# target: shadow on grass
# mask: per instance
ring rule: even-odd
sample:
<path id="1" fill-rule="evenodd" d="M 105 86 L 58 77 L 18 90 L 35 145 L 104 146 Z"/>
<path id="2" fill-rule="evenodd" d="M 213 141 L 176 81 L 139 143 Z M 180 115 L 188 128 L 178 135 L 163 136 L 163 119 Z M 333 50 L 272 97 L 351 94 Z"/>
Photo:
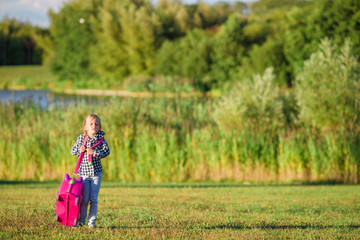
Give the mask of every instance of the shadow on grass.
<path id="1" fill-rule="evenodd" d="M 337 229 L 341 228 L 352 229 L 359 229 L 360 225 L 350 225 L 346 226 L 342 225 L 338 226 L 334 225 L 305 225 L 307 224 L 301 225 L 281 225 L 265 224 L 252 226 L 236 225 L 228 224 L 230 225 L 220 225 L 216 226 L 204 227 L 206 229 L 240 229 L 238 230 L 245 229 L 320 229 L 332 229 L 336 228 Z"/>
<path id="2" fill-rule="evenodd" d="M 341 185 L 345 185 L 343 182 L 335 181 L 311 182 L 287 183 L 252 183 L 252 184 L 237 182 L 188 182 L 182 183 L 184 182 L 174 183 L 164 183 L 156 184 L 146 183 L 140 184 L 130 183 L 106 182 L 105 181 L 101 188 L 117 188 L 115 187 L 122 188 L 232 188 L 255 187 L 281 187 L 304 186 L 322 186 Z M 353 184 L 345 184 L 348 185 L 355 185 Z"/>
<path id="3" fill-rule="evenodd" d="M 37 188 L 48 188 L 59 187 L 61 183 L 60 181 L 19 181 L 4 180 L 0 180 L 0 187 L 9 186 L 14 187 L 18 187 Z"/>
<path id="4" fill-rule="evenodd" d="M 187 229 L 185 230 L 200 229 L 210 230 L 223 229 L 243 230 L 245 229 L 249 230 L 254 229 L 266 229 L 270 230 L 283 229 L 315 229 L 319 230 L 326 229 L 351 229 L 355 230 L 360 229 L 360 225 L 338 225 L 340 226 L 334 225 L 278 225 L 268 224 L 249 226 L 241 225 L 227 224 L 223 225 L 209 226 L 192 226 L 177 228 L 179 227 L 171 227 L 173 229 Z M 112 226 L 108 227 L 97 227 L 100 229 L 165 229 L 170 227 L 155 226 Z"/>
<path id="5" fill-rule="evenodd" d="M 341 185 L 345 185 L 344 183 L 336 181 L 316 182 L 287 183 L 257 183 L 251 184 L 235 182 L 199 182 L 177 183 L 162 183 L 158 184 L 144 183 L 123 183 L 108 181 L 103 181 L 101 188 L 231 188 L 254 187 L 282 187 L 305 186 L 318 186 Z M 50 181 L 36 181 L 34 180 L 24 181 L 0 180 L 0 186 L 23 186 L 37 188 L 42 188 L 59 187 L 62 182 L 58 180 Z M 348 185 L 355 185 L 353 184 L 345 184 Z"/>

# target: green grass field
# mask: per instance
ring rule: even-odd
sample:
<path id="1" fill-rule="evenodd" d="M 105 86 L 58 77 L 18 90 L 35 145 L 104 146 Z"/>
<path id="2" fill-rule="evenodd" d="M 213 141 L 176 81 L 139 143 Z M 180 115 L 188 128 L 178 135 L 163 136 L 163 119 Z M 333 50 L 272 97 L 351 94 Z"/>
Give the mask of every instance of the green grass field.
<path id="1" fill-rule="evenodd" d="M 194 86 L 184 79 L 179 79 L 172 77 L 163 77 L 159 76 L 155 77 L 140 76 L 131 76 L 127 78 L 109 82 L 104 79 L 95 78 L 91 79 L 60 79 L 56 74 L 52 72 L 49 66 L 41 65 L 20 65 L 18 66 L 0 66 L 0 89 L 13 89 L 17 90 L 28 89 L 44 89 L 62 93 L 66 90 L 72 92 L 79 89 L 108 90 L 117 90 L 133 92 L 173 92 L 173 91 L 198 95 L 202 95 L 202 92 L 193 92 Z M 219 96 L 218 92 L 213 91 L 214 96 Z"/>
<path id="2" fill-rule="evenodd" d="M 0 74 L 1 78 L 0 83 L 0 89 L 48 89 L 52 88 L 55 81 L 55 76 L 53 75 L 48 67 L 39 65 L 33 65 L 29 66 L 0 66 Z"/>
<path id="3" fill-rule="evenodd" d="M 360 187 L 353 185 L 249 185 L 203 185 L 122 185 L 112 182 L 104 182 L 100 190 L 97 229 L 91 230 L 85 227 L 73 229 L 54 222 L 56 193 L 60 184 L 59 182 L 31 183 L 19 183 L 1 182 L 0 187 L 0 239 L 120 239 L 360 239 Z"/>

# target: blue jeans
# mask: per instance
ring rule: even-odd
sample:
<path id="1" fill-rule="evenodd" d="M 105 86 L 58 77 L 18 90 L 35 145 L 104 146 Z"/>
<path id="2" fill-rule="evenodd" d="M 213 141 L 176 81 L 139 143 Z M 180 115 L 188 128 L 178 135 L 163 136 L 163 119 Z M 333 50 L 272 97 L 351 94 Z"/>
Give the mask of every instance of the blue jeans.
<path id="1" fill-rule="evenodd" d="M 102 178 L 102 174 L 100 173 L 99 175 L 91 177 L 83 176 L 83 185 L 82 200 L 80 214 L 80 223 L 85 224 L 87 214 L 87 210 L 89 202 L 90 202 L 90 208 L 88 220 L 89 220 L 88 225 L 96 227 L 97 210 L 98 196 L 100 188 Z"/>

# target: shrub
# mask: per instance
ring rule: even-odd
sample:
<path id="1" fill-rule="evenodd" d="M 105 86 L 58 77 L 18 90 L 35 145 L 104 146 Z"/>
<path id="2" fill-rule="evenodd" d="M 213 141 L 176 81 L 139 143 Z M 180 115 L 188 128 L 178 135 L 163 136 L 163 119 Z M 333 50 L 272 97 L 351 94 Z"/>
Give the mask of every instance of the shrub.
<path id="1" fill-rule="evenodd" d="M 327 127 L 343 127 L 348 130 L 356 128 L 358 124 L 360 112 L 359 104 L 360 96 L 360 76 L 359 72 L 360 66 L 355 55 L 353 55 L 350 41 L 346 41 L 343 47 L 339 48 L 328 39 L 325 39 L 321 42 L 319 51 L 312 54 L 309 60 L 305 61 L 303 70 L 298 75 L 296 79 L 295 86 L 300 109 L 300 118 L 304 121 L 320 128 Z"/>
<path id="2" fill-rule="evenodd" d="M 219 101 L 214 112 L 214 116 L 219 125 L 223 127 L 236 128 L 240 129 L 245 128 L 267 129 L 272 126 L 281 126 L 284 122 L 284 116 L 282 110 L 282 101 L 280 98 L 280 93 L 279 88 L 274 85 L 274 77 L 272 68 L 268 68 L 263 75 L 256 74 L 251 78 L 243 83 L 239 83 L 227 94 Z"/>

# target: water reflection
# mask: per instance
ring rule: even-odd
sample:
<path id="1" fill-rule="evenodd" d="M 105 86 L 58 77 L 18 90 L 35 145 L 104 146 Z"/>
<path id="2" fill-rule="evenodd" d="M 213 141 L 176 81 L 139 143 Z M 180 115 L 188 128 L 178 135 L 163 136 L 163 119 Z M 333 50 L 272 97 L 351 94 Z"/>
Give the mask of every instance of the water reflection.
<path id="1" fill-rule="evenodd" d="M 99 97 L 85 96 L 69 95 L 55 94 L 50 91 L 46 90 L 0 90 L 0 100 L 2 104 L 17 103 L 30 103 L 40 107 L 40 108 L 45 109 L 53 107 L 59 107 L 72 105 L 91 104 L 100 104 L 98 103 L 110 98 L 108 97 Z"/>

